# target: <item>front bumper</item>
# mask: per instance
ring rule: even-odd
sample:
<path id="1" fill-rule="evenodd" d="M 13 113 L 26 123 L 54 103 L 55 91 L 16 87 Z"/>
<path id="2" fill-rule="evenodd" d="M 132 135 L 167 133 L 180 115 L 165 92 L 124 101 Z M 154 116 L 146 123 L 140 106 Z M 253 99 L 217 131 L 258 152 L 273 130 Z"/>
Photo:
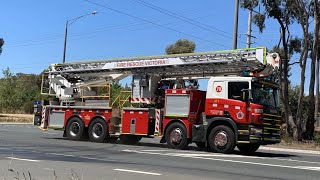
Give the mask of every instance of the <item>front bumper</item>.
<path id="1" fill-rule="evenodd" d="M 281 141 L 280 133 L 281 123 L 281 116 L 276 115 L 272 114 L 264 114 L 263 117 L 264 122 L 262 126 L 252 125 L 245 127 L 245 129 L 241 130 L 238 131 L 239 136 L 238 137 L 238 143 L 258 143 L 262 145 L 273 144 L 280 143 Z"/>

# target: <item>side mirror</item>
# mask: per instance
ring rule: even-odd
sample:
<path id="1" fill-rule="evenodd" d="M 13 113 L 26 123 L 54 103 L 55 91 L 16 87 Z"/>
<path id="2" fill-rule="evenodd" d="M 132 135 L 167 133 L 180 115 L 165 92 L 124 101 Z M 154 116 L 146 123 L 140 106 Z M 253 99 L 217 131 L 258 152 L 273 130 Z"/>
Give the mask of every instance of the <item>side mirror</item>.
<path id="1" fill-rule="evenodd" d="M 250 104 L 251 100 L 251 96 L 250 93 L 251 95 L 251 90 L 249 89 L 245 89 L 241 90 L 242 92 L 242 101 L 248 103 L 246 104 Z"/>

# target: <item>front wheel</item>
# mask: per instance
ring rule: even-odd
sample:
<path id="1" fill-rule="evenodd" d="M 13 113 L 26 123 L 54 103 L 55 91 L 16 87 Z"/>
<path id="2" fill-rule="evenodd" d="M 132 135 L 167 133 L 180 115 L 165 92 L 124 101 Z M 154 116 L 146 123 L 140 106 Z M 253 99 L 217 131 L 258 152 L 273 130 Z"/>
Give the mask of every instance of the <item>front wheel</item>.
<path id="1" fill-rule="evenodd" d="M 177 149 L 186 149 L 189 143 L 187 137 L 187 132 L 186 128 L 183 124 L 176 122 L 168 126 L 168 128 L 165 133 L 165 138 L 167 143 L 170 148 Z"/>
<path id="2" fill-rule="evenodd" d="M 224 125 L 220 125 L 215 127 L 211 130 L 211 131 L 208 137 L 208 143 L 211 150 L 218 153 L 232 153 L 236 145 L 234 132 L 232 130 L 230 127 Z"/>
<path id="3" fill-rule="evenodd" d="M 257 151 L 259 149 L 260 145 L 261 144 L 238 144 L 237 146 L 240 151 L 244 153 L 253 153 Z"/>

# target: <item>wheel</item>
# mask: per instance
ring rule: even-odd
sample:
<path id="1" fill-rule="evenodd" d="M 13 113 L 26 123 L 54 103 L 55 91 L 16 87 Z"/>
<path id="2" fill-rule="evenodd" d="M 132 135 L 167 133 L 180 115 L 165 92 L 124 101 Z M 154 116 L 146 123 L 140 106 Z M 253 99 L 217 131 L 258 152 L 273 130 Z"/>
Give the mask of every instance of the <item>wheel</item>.
<path id="1" fill-rule="evenodd" d="M 83 138 L 84 128 L 84 123 L 80 118 L 76 117 L 72 117 L 68 122 L 67 124 L 66 131 L 66 136 L 71 140 L 81 140 L 82 136 Z"/>
<path id="2" fill-rule="evenodd" d="M 93 142 L 97 142 L 100 143 L 105 141 L 108 134 L 108 129 L 106 121 L 100 118 L 96 118 L 98 119 L 94 119 L 90 124 L 88 130 L 89 139 Z"/>
<path id="3" fill-rule="evenodd" d="M 244 153 L 253 153 L 257 151 L 259 149 L 260 145 L 261 144 L 238 144 L 237 146 L 240 151 Z"/>
<path id="4" fill-rule="evenodd" d="M 222 153 L 229 153 L 233 152 L 234 149 L 236 144 L 235 140 L 235 136 L 233 131 L 228 126 L 220 125 L 218 126 L 213 128 L 210 133 L 208 137 L 208 143 L 210 148 L 213 152 Z"/>
<path id="5" fill-rule="evenodd" d="M 120 142 L 123 144 L 133 145 L 139 142 L 142 138 L 142 136 L 132 135 L 122 135 L 118 138 L 120 138 Z"/>
<path id="6" fill-rule="evenodd" d="M 206 148 L 206 143 L 204 142 L 197 142 L 195 143 L 197 146 L 198 147 L 201 149 Z"/>
<path id="7" fill-rule="evenodd" d="M 177 149 L 186 149 L 189 143 L 187 137 L 187 131 L 184 125 L 180 123 L 176 122 L 168 126 L 168 128 L 165 133 L 165 138 L 167 143 L 170 148 Z"/>

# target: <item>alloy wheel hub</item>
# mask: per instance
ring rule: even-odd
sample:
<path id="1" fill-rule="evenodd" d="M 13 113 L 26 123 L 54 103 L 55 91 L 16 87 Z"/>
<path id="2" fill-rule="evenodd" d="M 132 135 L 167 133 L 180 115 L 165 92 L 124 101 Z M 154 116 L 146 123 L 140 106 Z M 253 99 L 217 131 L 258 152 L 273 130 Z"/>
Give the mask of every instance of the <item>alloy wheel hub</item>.
<path id="1" fill-rule="evenodd" d="M 73 136 L 75 136 L 79 133 L 80 129 L 80 124 L 77 122 L 73 122 L 71 125 L 70 134 Z"/>
<path id="2" fill-rule="evenodd" d="M 215 136 L 214 140 L 214 144 L 217 146 L 221 146 L 221 147 L 226 145 L 228 141 L 228 138 L 226 132 L 222 131 L 218 132 Z"/>
<path id="3" fill-rule="evenodd" d="M 95 138 L 99 138 L 103 133 L 104 130 L 103 129 L 102 125 L 99 123 L 98 123 L 94 125 L 93 128 L 93 135 Z"/>
<path id="4" fill-rule="evenodd" d="M 172 143 L 180 143 L 180 142 L 182 139 L 182 132 L 180 128 L 177 128 L 173 130 L 170 135 L 170 139 Z"/>

